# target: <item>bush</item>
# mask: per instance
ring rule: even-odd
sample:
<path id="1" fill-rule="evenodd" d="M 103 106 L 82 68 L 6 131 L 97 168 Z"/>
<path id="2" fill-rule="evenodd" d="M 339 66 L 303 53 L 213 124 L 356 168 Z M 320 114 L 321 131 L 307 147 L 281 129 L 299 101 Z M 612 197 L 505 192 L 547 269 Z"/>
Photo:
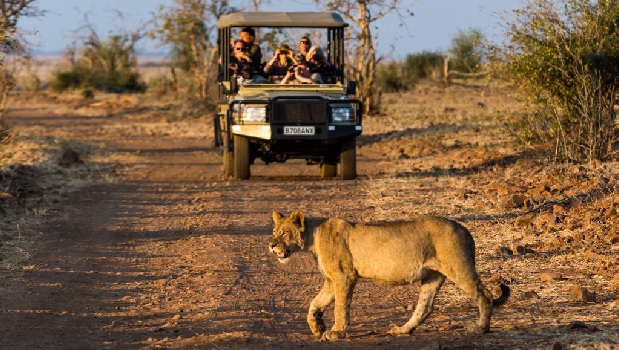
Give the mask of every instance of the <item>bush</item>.
<path id="1" fill-rule="evenodd" d="M 443 63 L 443 57 L 440 53 L 427 52 L 423 52 L 418 54 L 409 54 L 403 62 L 393 62 L 381 64 L 378 69 L 377 82 L 380 89 L 384 92 L 399 92 L 412 90 L 420 80 L 440 76 Z"/>
<path id="2" fill-rule="evenodd" d="M 403 75 L 403 67 L 401 63 L 397 62 L 391 62 L 389 63 L 380 65 L 378 70 L 377 79 L 377 83 L 380 90 L 387 93 L 392 92 L 408 91 L 411 88 Z"/>
<path id="3" fill-rule="evenodd" d="M 613 154 L 612 144 L 617 141 L 614 106 L 619 74 L 619 27 L 617 21 L 619 14 L 619 3 L 614 1 L 564 0 L 560 1 L 542 0 L 530 0 L 524 7 L 515 11 L 514 21 L 508 22 L 507 41 L 503 48 L 495 48 L 494 57 L 503 75 L 510 78 L 528 97 L 530 112 L 515 126 L 515 132 L 523 142 L 539 146 L 554 154 L 557 160 L 580 162 L 609 159 Z"/>
<path id="4" fill-rule="evenodd" d="M 410 77 L 411 80 L 416 82 L 421 79 L 433 78 L 441 75 L 444 59 L 444 55 L 439 53 L 425 51 L 418 54 L 408 55 L 404 64 L 405 74 Z"/>
<path id="5" fill-rule="evenodd" d="M 119 36 L 112 36 L 108 41 L 85 46 L 80 52 L 78 60 L 73 60 L 70 69 L 66 71 L 56 71 L 50 85 L 51 91 L 60 92 L 73 89 L 92 89 L 114 93 L 131 92 L 144 92 L 147 86 L 141 81 L 132 47 L 126 47 Z"/>
<path id="6" fill-rule="evenodd" d="M 481 64 L 484 57 L 484 35 L 479 29 L 471 29 L 467 31 L 459 30 L 452 39 L 452 47 L 448 50 L 451 56 L 450 65 L 451 70 L 459 71 L 465 73 L 477 73 L 481 71 Z"/>

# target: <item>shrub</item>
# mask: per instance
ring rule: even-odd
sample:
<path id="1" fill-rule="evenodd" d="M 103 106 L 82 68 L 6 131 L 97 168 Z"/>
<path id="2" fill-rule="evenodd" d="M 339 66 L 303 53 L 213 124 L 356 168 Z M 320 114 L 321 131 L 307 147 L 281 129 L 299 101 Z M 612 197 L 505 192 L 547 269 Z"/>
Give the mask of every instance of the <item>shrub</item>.
<path id="1" fill-rule="evenodd" d="M 578 162 L 609 159 L 613 154 L 612 146 L 617 140 L 614 106 L 619 74 L 619 27 L 617 21 L 619 14 L 619 3 L 614 1 L 564 0 L 560 1 L 542 0 L 530 0 L 523 8 L 515 10 L 513 20 L 507 22 L 508 28 L 504 47 L 494 49 L 493 56 L 505 77 L 509 77 L 528 97 L 530 111 L 515 127 L 515 131 L 522 141 L 537 145 L 553 153 L 557 159 Z"/>
<path id="2" fill-rule="evenodd" d="M 407 55 L 404 65 L 405 74 L 410 77 L 409 80 L 416 82 L 421 79 L 432 78 L 436 76 L 440 76 L 444 60 L 444 55 L 440 53 L 424 51 L 418 54 Z"/>
<path id="3" fill-rule="evenodd" d="M 377 77 L 377 82 L 380 90 L 384 92 L 396 92 L 405 91 L 411 88 L 406 81 L 407 80 L 403 75 L 403 67 L 401 63 L 397 62 L 389 62 L 391 63 L 381 64 L 379 67 Z"/>
<path id="4" fill-rule="evenodd" d="M 477 73 L 481 71 L 481 64 L 484 57 L 484 50 L 483 46 L 484 42 L 484 34 L 478 29 L 471 29 L 467 31 L 459 30 L 452 39 L 452 45 L 449 51 L 451 57 L 450 62 L 450 69 L 466 73 Z"/>
<path id="5" fill-rule="evenodd" d="M 384 92 L 398 92 L 411 90 L 416 86 L 420 79 L 426 79 L 440 76 L 444 59 L 442 54 L 431 52 L 424 52 L 416 54 L 409 54 L 403 62 L 390 62 L 379 65 L 377 77 L 377 83 L 380 89 Z"/>
<path id="6" fill-rule="evenodd" d="M 61 92 L 72 89 L 94 89 L 113 93 L 132 92 L 144 92 L 146 85 L 141 80 L 132 46 L 125 43 L 120 36 L 112 36 L 106 42 L 91 41 L 81 50 L 77 60 L 72 60 L 70 69 L 65 71 L 56 71 L 49 86 L 54 92 Z"/>

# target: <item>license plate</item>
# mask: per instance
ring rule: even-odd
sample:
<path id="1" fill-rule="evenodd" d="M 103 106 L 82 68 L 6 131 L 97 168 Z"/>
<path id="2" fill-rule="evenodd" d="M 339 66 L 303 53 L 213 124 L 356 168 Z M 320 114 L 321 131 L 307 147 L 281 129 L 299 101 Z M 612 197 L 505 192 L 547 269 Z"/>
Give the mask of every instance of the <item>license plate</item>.
<path id="1" fill-rule="evenodd" d="M 313 126 L 285 126 L 284 129 L 284 135 L 315 135 L 315 127 Z"/>

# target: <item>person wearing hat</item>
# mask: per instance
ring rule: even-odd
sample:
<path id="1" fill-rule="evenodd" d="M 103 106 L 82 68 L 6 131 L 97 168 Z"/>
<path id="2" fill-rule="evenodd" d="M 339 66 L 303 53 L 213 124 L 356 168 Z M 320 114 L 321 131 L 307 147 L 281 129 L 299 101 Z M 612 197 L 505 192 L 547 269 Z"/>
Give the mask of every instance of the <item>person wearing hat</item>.
<path id="1" fill-rule="evenodd" d="M 250 27 L 246 27 L 241 30 L 240 38 L 245 44 L 248 57 L 249 56 L 250 60 L 254 65 L 254 69 L 255 69 L 254 73 L 258 73 L 257 71 L 259 68 L 262 61 L 262 55 L 260 47 L 255 41 L 255 30 Z"/>
<path id="2" fill-rule="evenodd" d="M 275 52 L 274 57 L 265 65 L 264 70 L 265 74 L 269 76 L 269 80 L 273 83 L 280 83 L 288 73 L 290 69 L 294 67 L 296 60 L 293 52 L 288 45 L 282 44 Z"/>

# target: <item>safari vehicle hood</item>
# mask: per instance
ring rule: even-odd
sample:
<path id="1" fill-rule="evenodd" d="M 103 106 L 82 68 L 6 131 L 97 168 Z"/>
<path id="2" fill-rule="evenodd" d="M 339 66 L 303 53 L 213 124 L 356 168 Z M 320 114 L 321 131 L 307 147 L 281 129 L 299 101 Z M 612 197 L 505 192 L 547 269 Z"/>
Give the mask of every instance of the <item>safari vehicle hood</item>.
<path id="1" fill-rule="evenodd" d="M 276 97 L 294 97 L 298 96 L 303 97 L 314 96 L 330 99 L 340 99 L 345 96 L 345 87 L 339 84 L 301 84 L 297 85 L 261 84 L 253 84 L 240 86 L 238 93 L 234 99 L 249 100 L 265 100 Z"/>

